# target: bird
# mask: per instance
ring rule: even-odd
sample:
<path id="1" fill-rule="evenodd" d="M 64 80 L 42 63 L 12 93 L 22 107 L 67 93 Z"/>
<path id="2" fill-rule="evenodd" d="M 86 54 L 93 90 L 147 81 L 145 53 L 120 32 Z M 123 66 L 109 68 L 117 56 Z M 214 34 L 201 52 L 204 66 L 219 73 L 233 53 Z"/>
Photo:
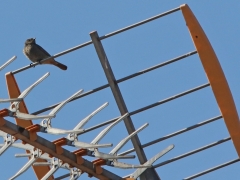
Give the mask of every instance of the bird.
<path id="1" fill-rule="evenodd" d="M 41 45 L 36 44 L 36 38 L 30 38 L 25 41 L 25 45 L 23 51 L 24 55 L 30 60 L 34 63 L 35 62 L 39 62 L 44 59 L 51 56 L 47 51 L 40 46 Z M 50 59 L 43 62 L 41 63 L 44 64 L 50 64 L 56 66 L 61 69 L 63 70 L 67 70 L 67 66 L 57 61 L 53 58 Z"/>

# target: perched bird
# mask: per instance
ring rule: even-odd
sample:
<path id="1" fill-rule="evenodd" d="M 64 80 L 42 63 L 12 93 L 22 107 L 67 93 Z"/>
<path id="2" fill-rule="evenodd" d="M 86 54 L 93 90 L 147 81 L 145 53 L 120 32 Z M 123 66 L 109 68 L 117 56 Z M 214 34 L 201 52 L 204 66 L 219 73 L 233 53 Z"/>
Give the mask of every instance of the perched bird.
<path id="1" fill-rule="evenodd" d="M 39 61 L 51 56 L 49 53 L 36 43 L 35 38 L 30 38 L 25 41 L 25 45 L 23 51 L 27 58 L 33 62 L 39 62 Z M 43 62 L 42 64 L 51 64 L 58 67 L 59 68 L 63 70 L 67 70 L 67 66 L 57 61 L 52 58 L 48 60 Z"/>

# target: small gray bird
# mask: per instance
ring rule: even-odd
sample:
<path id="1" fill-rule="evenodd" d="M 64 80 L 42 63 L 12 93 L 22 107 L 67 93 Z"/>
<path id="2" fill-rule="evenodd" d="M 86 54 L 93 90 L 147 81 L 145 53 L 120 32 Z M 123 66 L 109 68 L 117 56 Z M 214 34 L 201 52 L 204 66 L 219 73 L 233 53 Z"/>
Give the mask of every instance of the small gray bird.
<path id="1" fill-rule="evenodd" d="M 33 62 L 39 62 L 39 61 L 51 56 L 49 53 L 36 43 L 35 38 L 30 38 L 25 41 L 25 45 L 23 51 L 27 58 Z M 67 66 L 59 62 L 52 58 L 48 60 L 43 62 L 43 64 L 51 64 L 58 67 L 59 68 L 63 70 L 67 70 Z"/>

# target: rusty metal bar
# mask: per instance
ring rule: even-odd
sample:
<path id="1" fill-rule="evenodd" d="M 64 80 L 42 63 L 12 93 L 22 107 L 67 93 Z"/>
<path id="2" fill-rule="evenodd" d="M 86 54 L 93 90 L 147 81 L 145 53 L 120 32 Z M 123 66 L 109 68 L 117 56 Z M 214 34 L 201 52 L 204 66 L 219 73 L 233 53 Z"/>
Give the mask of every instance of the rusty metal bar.
<path id="1" fill-rule="evenodd" d="M 30 140 L 30 135 L 28 131 L 23 128 L 12 123 L 0 117 L 0 130 L 1 130 L 11 135 L 16 137 L 16 138 L 21 140 L 26 143 L 30 144 L 36 148 L 43 150 L 42 151 L 47 153 L 54 157 L 61 159 L 64 162 L 69 164 L 74 167 L 81 169 L 82 171 L 90 174 L 99 179 L 103 179 L 108 180 L 112 179 L 121 180 L 122 178 L 118 176 L 111 172 L 104 169 L 102 174 L 97 174 L 94 169 L 93 163 L 85 159 L 82 163 L 83 164 L 78 164 L 76 155 L 67 150 L 63 148 L 62 149 L 62 153 L 57 153 L 57 149 L 55 144 L 39 136 L 36 136 L 36 140 L 34 141 Z"/>

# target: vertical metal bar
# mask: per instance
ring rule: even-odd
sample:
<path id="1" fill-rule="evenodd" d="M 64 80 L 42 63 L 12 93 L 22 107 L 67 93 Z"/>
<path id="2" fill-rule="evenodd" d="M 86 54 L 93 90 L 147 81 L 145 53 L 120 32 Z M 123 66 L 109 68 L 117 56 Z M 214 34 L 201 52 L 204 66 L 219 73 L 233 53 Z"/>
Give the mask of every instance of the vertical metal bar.
<path id="1" fill-rule="evenodd" d="M 123 115 L 129 112 L 128 111 L 125 103 L 119 88 L 112 70 L 101 42 L 98 35 L 97 31 L 95 31 L 90 33 L 91 38 L 100 61 L 108 81 L 114 97 L 121 114 L 122 115 Z M 147 160 L 146 156 L 142 148 L 141 149 L 141 144 L 139 139 L 137 135 L 132 138 L 132 142 L 137 154 L 139 160 L 141 164 L 145 163 Z M 147 177 L 148 180 L 160 180 L 160 178 L 154 169 L 149 169 L 141 176 L 141 180 L 146 178 L 143 177 Z M 126 126 L 128 133 L 130 134 L 135 131 L 135 128 L 132 121 L 130 116 L 124 119 L 124 122 Z"/>

